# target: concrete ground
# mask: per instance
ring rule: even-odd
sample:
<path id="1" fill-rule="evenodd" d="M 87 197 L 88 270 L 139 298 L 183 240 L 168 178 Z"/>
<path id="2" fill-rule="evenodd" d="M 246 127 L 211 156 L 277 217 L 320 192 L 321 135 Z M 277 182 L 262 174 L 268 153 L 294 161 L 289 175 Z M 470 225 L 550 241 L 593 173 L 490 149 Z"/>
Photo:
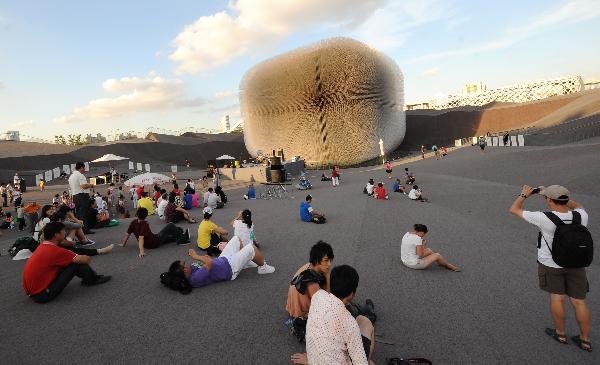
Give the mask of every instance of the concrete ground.
<path id="1" fill-rule="evenodd" d="M 362 194 L 363 185 L 369 177 L 391 184 L 382 169 L 344 169 L 340 188 L 318 181 L 319 172 L 312 173 L 314 207 L 327 215 L 328 224 L 315 225 L 298 221 L 298 206 L 305 193 L 294 191 L 294 199 L 243 201 L 242 190 L 229 191 L 230 204 L 215 214 L 216 223 L 231 230 L 230 221 L 240 209 L 249 208 L 253 213 L 257 236 L 268 262 L 277 268 L 275 274 L 260 276 L 252 269 L 245 270 L 235 281 L 217 284 L 182 295 L 162 287 L 158 277 L 175 259 L 185 259 L 188 247 L 167 246 L 147 251 L 148 255 L 141 260 L 132 241 L 126 248 L 117 247 L 112 254 L 94 258 L 92 265 L 99 273 L 114 275 L 111 283 L 87 289 L 74 280 L 58 299 L 46 305 L 36 305 L 25 296 L 20 285 L 23 262 L 0 256 L 0 335 L 3 345 L 2 364 L 71 363 L 103 364 L 110 363 L 287 364 L 292 353 L 304 350 L 283 325 L 288 284 L 294 271 L 308 259 L 309 247 L 321 238 L 334 246 L 335 264 L 351 264 L 361 275 L 357 296 L 358 300 L 373 299 L 378 317 L 376 331 L 387 344 L 376 344 L 375 363 L 382 364 L 390 356 L 427 357 L 437 364 L 600 364 L 600 348 L 587 354 L 572 344 L 562 346 L 544 334 L 544 328 L 552 325 L 548 308 L 548 295 L 537 288 L 536 228 L 508 214 L 508 209 L 523 184 L 537 185 L 564 184 L 590 212 L 590 229 L 595 239 L 600 242 L 600 223 L 598 179 L 600 175 L 600 143 L 555 147 L 489 148 L 483 153 L 473 146 L 454 151 L 444 160 L 429 159 L 408 164 L 431 203 L 417 203 L 392 192 L 390 201 L 375 201 Z M 428 244 L 464 270 L 458 274 L 436 267 L 420 272 L 403 267 L 400 260 L 400 238 L 415 222 L 429 225 Z M 598 348 L 600 260 L 596 249 L 596 259 L 588 271 L 591 292 L 587 300 L 593 315 L 592 343 Z M 100 246 L 119 242 L 129 223 L 124 221 L 119 227 L 99 230 L 93 237 Z M 578 329 L 569 307 L 566 333 L 574 336 Z M 0 237 L 3 252 L 15 240 L 14 230 Z M 525 202 L 528 209 L 543 209 L 540 198 L 534 197 Z M 152 225 L 156 231 L 163 225 L 153 216 Z M 196 240 L 196 224 L 180 224 L 191 229 Z M 394 176 L 400 176 L 403 165 L 394 167 Z"/>

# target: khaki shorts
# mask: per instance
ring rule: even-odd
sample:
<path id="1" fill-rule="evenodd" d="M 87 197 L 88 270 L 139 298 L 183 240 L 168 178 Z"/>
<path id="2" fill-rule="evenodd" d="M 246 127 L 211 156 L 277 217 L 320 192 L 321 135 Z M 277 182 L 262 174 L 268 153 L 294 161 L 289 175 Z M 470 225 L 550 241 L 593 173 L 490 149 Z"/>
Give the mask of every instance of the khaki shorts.
<path id="1" fill-rule="evenodd" d="M 553 294 L 567 295 L 572 298 L 579 299 L 584 299 L 589 291 L 589 284 L 587 280 L 585 268 L 552 268 L 538 263 L 538 269 L 539 285 L 540 289 Z"/>

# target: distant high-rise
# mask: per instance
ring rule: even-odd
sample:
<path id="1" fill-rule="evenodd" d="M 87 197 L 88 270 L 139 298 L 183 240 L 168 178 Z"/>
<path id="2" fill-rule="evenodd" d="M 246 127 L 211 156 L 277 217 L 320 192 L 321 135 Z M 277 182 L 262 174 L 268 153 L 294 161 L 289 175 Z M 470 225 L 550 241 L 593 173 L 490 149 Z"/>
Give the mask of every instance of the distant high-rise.
<path id="1" fill-rule="evenodd" d="M 466 84 L 463 87 L 463 95 L 476 94 L 482 93 L 483 92 L 487 90 L 487 87 L 485 83 L 481 81 L 477 81 L 477 82 Z"/>
<path id="2" fill-rule="evenodd" d="M 230 131 L 230 126 L 229 115 L 225 115 L 221 120 L 221 126 L 222 132 L 227 133 Z"/>

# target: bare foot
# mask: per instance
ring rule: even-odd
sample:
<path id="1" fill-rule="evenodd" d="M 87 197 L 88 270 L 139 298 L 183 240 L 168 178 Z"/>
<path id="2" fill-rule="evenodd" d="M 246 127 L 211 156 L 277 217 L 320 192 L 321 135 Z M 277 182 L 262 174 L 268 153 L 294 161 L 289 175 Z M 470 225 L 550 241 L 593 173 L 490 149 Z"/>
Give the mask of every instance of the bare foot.
<path id="1" fill-rule="evenodd" d="M 308 364 L 307 354 L 305 353 L 296 353 L 291 356 L 291 361 L 295 364 Z"/>
<path id="2" fill-rule="evenodd" d="M 448 264 L 447 269 L 448 269 L 455 272 L 461 272 L 461 269 L 458 267 L 451 264 Z"/>
<path id="3" fill-rule="evenodd" d="M 113 249 L 114 248 L 114 244 L 112 244 L 110 245 L 105 247 L 97 250 L 99 254 L 106 254 L 110 253 Z"/>

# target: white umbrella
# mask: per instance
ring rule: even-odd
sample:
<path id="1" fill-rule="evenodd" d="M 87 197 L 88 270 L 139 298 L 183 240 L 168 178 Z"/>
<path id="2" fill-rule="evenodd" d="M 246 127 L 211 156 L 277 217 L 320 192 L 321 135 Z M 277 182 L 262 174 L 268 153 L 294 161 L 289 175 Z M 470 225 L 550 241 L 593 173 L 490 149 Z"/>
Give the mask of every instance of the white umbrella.
<path id="1" fill-rule="evenodd" d="M 215 159 L 218 160 L 235 160 L 235 157 L 234 157 L 227 155 L 223 155 Z"/>
<path id="2" fill-rule="evenodd" d="M 135 176 L 124 182 L 124 185 L 128 186 L 137 185 L 150 185 L 166 183 L 170 182 L 171 178 L 165 175 L 156 173 L 145 173 Z"/>
<path id="3" fill-rule="evenodd" d="M 123 160 L 128 160 L 129 158 L 116 155 L 112 154 L 105 154 L 105 155 L 90 162 L 95 162 L 93 163 L 100 162 L 118 161 Z"/>

